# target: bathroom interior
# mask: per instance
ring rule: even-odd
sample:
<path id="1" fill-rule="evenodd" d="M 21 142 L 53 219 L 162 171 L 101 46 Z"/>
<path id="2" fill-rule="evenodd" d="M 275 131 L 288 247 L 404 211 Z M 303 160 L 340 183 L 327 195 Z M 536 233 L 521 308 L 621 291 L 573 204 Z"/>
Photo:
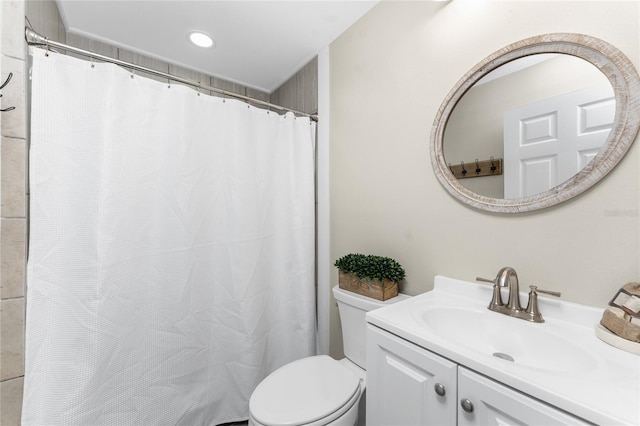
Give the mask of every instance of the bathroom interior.
<path id="1" fill-rule="evenodd" d="M 1 108 L 15 106 L 15 110 L 0 113 L 2 138 L 1 165 L 1 292 L 0 425 L 21 425 L 25 370 L 25 329 L 27 252 L 30 227 L 28 164 L 31 115 L 28 48 L 24 35 L 26 17 L 31 28 L 52 40 L 192 80 L 207 78 L 211 86 L 317 116 L 316 160 L 316 210 L 315 270 L 317 315 L 316 352 L 338 360 L 345 357 L 340 315 L 332 289 L 339 283 L 335 260 L 348 253 L 369 253 L 397 259 L 407 272 L 399 290 L 405 295 L 422 297 L 433 292 L 435 282 L 475 282 L 476 277 L 492 278 L 506 265 L 517 270 L 521 292 L 531 284 L 560 293 L 565 311 L 550 307 L 543 294 L 540 304 L 550 315 L 572 313 L 574 304 L 603 310 L 623 284 L 640 281 L 640 158 L 636 132 L 615 167 L 583 192 L 561 202 L 517 213 L 478 208 L 451 195 L 432 165 L 433 129 L 446 97 L 472 68 L 494 53 L 521 40 L 554 33 L 581 34 L 601 40 L 621 51 L 636 69 L 640 68 L 640 1 L 451 0 L 447 1 L 369 1 L 360 18 L 327 44 L 278 87 L 262 90 L 214 75 L 205 77 L 189 68 L 97 40 L 66 30 L 57 1 L 7 0 L 0 5 L 1 76 L 3 82 L 11 71 L 13 79 L 2 91 Z M 570 403 L 547 401 L 588 424 L 606 424 L 606 416 L 583 414 Z M 632 374 L 640 368 L 638 355 L 619 355 Z M 629 416 L 618 420 L 631 425 L 640 421 L 640 404 L 635 401 Z M 478 284 L 469 294 L 481 294 L 485 305 L 489 287 Z M 631 375 L 630 390 L 640 396 L 640 377 Z M 370 319 L 381 328 L 386 318 L 381 314 Z M 456 162 L 475 160 L 474 153 Z M 368 360 L 367 383 L 372 364 Z"/>

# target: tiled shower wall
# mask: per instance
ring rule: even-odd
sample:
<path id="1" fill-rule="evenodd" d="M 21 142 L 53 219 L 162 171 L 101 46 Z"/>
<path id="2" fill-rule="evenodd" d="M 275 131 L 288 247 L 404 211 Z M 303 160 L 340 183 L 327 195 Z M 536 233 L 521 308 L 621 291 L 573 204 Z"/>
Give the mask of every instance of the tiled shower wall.
<path id="1" fill-rule="evenodd" d="M 0 78 L 3 83 L 10 73 L 14 74 L 12 80 L 2 91 L 0 103 L 2 109 L 13 106 L 14 110 L 0 113 L 1 144 L 0 157 L 0 289 L 1 293 L 0 332 L 0 424 L 9 426 L 19 424 L 24 372 L 24 290 L 25 248 L 27 221 L 26 167 L 26 149 L 27 129 L 24 75 L 25 52 L 23 31 L 24 13 L 24 3 L 20 1 L 1 1 L 0 5 L 2 9 L 0 57 Z"/>
<path id="2" fill-rule="evenodd" d="M 317 59 L 312 61 L 271 94 L 256 90 L 97 42 L 66 33 L 54 0 L 1 0 L 0 5 L 1 10 L 0 83 L 12 72 L 12 81 L 1 91 L 0 108 L 14 106 L 16 110 L 0 113 L 1 150 L 0 155 L 0 200 L 0 379 L 0 426 L 11 426 L 20 424 L 24 371 L 24 334 L 26 245 L 28 229 L 28 210 L 27 159 L 29 111 L 26 74 L 27 48 L 24 38 L 25 15 L 35 31 L 50 39 L 192 80 L 200 81 L 205 84 L 302 111 L 313 113 L 317 112 Z"/>

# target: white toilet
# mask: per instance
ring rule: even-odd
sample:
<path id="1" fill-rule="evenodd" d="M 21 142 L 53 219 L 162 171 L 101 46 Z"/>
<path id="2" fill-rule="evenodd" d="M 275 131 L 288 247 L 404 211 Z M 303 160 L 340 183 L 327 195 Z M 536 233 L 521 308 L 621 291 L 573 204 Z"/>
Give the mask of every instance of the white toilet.
<path id="1" fill-rule="evenodd" d="M 249 404 L 250 412 L 249 426 L 318 426 L 323 425 L 344 426 L 364 425 L 364 394 L 366 382 L 366 312 L 403 300 L 410 297 L 402 294 L 383 302 L 340 289 L 337 285 L 332 291 L 337 301 L 341 320 L 345 358 L 338 361 L 325 355 L 308 357 L 287 364 L 272 373 L 259 384 L 251 396 Z"/>

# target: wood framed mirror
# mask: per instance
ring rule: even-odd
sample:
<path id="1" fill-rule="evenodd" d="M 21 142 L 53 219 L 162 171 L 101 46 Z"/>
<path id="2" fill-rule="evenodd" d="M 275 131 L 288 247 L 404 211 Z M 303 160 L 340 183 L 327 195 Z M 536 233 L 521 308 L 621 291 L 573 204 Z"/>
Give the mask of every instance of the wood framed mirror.
<path id="1" fill-rule="evenodd" d="M 636 138 L 640 125 L 640 78 L 634 66 L 622 52 L 605 41 L 581 34 L 553 33 L 521 40 L 491 54 L 463 76 L 445 98 L 434 120 L 430 143 L 430 155 L 434 172 L 445 189 L 457 199 L 477 209 L 502 213 L 520 213 L 551 207 L 581 194 L 605 177 L 622 159 Z M 504 174 L 480 173 L 474 164 L 491 165 L 500 161 Z"/>

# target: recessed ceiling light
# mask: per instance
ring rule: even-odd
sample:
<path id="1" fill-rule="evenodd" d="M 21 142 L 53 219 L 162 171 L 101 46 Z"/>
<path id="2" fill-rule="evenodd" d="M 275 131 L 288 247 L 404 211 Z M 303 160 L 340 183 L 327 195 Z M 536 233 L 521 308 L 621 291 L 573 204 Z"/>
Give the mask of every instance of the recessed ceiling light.
<path id="1" fill-rule="evenodd" d="M 202 32 L 194 31 L 189 34 L 189 40 L 197 46 L 205 48 L 213 47 L 215 43 L 213 39 L 208 35 Z"/>

